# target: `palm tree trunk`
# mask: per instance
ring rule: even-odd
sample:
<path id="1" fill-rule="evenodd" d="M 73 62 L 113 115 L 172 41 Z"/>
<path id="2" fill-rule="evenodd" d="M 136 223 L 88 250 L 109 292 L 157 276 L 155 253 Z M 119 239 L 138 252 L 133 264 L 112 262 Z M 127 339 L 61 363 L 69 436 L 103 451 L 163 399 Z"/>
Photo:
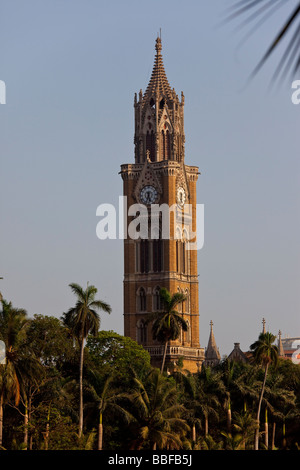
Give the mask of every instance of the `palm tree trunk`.
<path id="1" fill-rule="evenodd" d="M 28 408 L 28 418 L 30 424 L 31 422 L 32 406 L 32 402 L 31 393 L 29 397 Z M 29 430 L 29 450 L 32 450 L 33 443 L 33 439 L 32 430 Z"/>
<path id="2" fill-rule="evenodd" d="M 286 429 L 285 422 L 283 422 L 283 430 L 282 435 L 283 433 L 283 437 L 282 444 L 284 450 L 286 446 Z"/>
<path id="3" fill-rule="evenodd" d="M 161 373 L 163 373 L 165 362 L 167 349 L 168 341 L 168 339 L 165 343 L 164 347 L 163 360 L 162 359 Z"/>
<path id="4" fill-rule="evenodd" d="M 192 440 L 194 444 L 196 441 L 196 427 L 194 422 L 192 429 Z"/>
<path id="5" fill-rule="evenodd" d="M 45 450 L 48 450 L 49 443 L 49 439 L 50 423 L 50 406 L 52 405 L 49 405 L 48 415 L 47 416 L 47 420 L 45 436 Z"/>
<path id="6" fill-rule="evenodd" d="M 231 431 L 231 407 L 230 400 L 228 404 L 227 417 L 227 428 L 229 434 Z"/>
<path id="7" fill-rule="evenodd" d="M 276 427 L 276 423 L 274 420 L 272 430 L 272 440 L 271 449 L 274 450 L 275 448 L 275 433 Z"/>
<path id="8" fill-rule="evenodd" d="M 268 437 L 268 421 L 267 408 L 265 411 L 265 444 L 267 451 L 268 449 L 268 444 L 269 446 Z"/>
<path id="9" fill-rule="evenodd" d="M 103 440 L 103 429 L 102 418 L 102 414 L 101 411 L 99 417 L 98 434 L 98 450 L 102 450 Z"/>
<path id="10" fill-rule="evenodd" d="M 25 402 L 25 406 L 24 421 L 24 441 L 25 447 L 24 445 L 24 450 L 27 450 L 28 448 L 28 425 L 29 421 L 28 416 L 28 403 L 26 398 Z"/>
<path id="11" fill-rule="evenodd" d="M 82 337 L 80 344 L 80 353 L 79 382 L 79 396 L 80 394 L 79 401 L 79 438 L 81 437 L 83 429 L 83 369 L 84 349 L 84 341 Z"/>
<path id="12" fill-rule="evenodd" d="M 257 416 L 257 428 L 255 431 L 255 450 L 258 450 L 259 444 L 259 434 L 260 416 L 262 400 L 265 388 L 266 378 L 267 378 L 268 368 L 269 364 L 267 362 L 265 369 L 265 371 L 263 383 L 260 396 L 258 407 Z"/>
<path id="13" fill-rule="evenodd" d="M 205 416 L 205 437 L 207 437 L 208 433 L 208 416 Z"/>
<path id="14" fill-rule="evenodd" d="M 0 398 L 0 446 L 2 446 L 3 434 L 3 393 L 2 391 Z"/>

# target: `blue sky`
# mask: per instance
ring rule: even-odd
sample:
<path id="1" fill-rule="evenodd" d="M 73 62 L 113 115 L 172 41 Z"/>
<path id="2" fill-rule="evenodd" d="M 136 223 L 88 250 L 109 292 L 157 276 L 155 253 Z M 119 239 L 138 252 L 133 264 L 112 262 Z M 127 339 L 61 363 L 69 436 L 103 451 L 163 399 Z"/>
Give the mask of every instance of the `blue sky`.
<path id="1" fill-rule="evenodd" d="M 102 314 L 102 328 L 123 333 L 123 246 L 120 240 L 99 240 L 96 236 L 96 208 L 103 203 L 117 204 L 122 191 L 122 182 L 119 174 L 120 164 L 133 162 L 133 93 L 146 88 L 153 68 L 155 39 L 161 27 L 164 64 L 169 82 L 178 94 L 185 93 L 186 164 L 199 166 L 198 202 L 205 206 L 205 242 L 198 254 L 201 347 L 207 346 L 210 319 L 214 321 L 214 333 L 222 355 L 231 353 L 234 342 L 240 342 L 244 351 L 256 340 L 265 317 L 268 330 L 275 334 L 281 329 L 283 335 L 300 336 L 299 309 L 300 305 L 299 142 L 300 107 L 291 103 L 291 81 L 270 91 L 269 80 L 279 59 L 277 53 L 251 83 L 246 80 L 289 10 L 282 9 L 247 41 L 239 47 L 246 30 L 235 31 L 236 22 L 218 27 L 226 7 L 233 1 L 158 1 L 46 0 L 2 1 L 0 21 L 1 66 L 0 79 L 5 81 L 7 89 L 6 104 L 0 106 L 0 175 L 1 246 L 0 259 L 1 291 L 15 306 L 26 308 L 30 316 L 36 313 L 59 316 L 75 302 L 68 286 L 69 282 L 92 283 L 99 289 L 99 297 L 112 305 L 112 315 Z"/>

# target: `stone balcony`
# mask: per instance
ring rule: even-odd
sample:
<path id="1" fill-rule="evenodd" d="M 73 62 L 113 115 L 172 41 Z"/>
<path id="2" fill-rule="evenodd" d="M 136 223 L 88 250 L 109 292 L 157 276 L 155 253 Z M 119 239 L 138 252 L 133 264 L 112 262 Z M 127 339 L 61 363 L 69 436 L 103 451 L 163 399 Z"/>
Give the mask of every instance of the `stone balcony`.
<path id="1" fill-rule="evenodd" d="M 167 354 L 166 352 L 167 357 L 173 357 L 171 358 L 178 357 L 176 358 L 182 357 L 187 358 L 204 360 L 204 348 L 196 348 L 180 346 L 172 346 L 168 345 L 167 348 Z M 144 347 L 149 353 L 152 357 L 156 357 L 161 356 L 162 358 L 164 351 L 164 345 L 158 346 L 150 346 Z"/>

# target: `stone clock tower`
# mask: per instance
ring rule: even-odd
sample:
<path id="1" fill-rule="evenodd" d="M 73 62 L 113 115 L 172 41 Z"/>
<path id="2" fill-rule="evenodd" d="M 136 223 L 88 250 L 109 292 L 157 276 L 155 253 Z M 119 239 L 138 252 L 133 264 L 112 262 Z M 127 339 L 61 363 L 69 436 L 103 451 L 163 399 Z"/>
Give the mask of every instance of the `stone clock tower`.
<path id="1" fill-rule="evenodd" d="M 121 165 L 121 174 L 123 181 L 123 193 L 127 200 L 127 228 L 134 218 L 130 208 L 140 203 L 145 209 L 144 216 L 149 222 L 148 229 L 140 232 L 140 237 L 127 236 L 124 241 L 124 334 L 135 340 L 149 351 L 153 365 L 159 367 L 162 360 L 163 346 L 152 338 L 151 325 L 145 323 L 150 313 L 159 311 L 162 307 L 159 294 L 160 288 L 165 287 L 173 294 L 181 291 L 188 299 L 178 308 L 188 325 L 188 330 L 181 333 L 178 339 L 169 343 L 167 351 L 166 367 L 174 367 L 179 359 L 183 360 L 183 368 L 195 373 L 199 370 L 204 359 L 204 349 L 200 348 L 199 333 L 198 279 L 197 268 L 197 249 L 189 249 L 191 242 L 195 242 L 196 226 L 196 184 L 199 172 L 198 167 L 185 165 L 184 102 L 184 96 L 181 92 L 181 100 L 170 86 L 165 73 L 161 51 L 161 40 L 158 36 L 155 47 L 156 52 L 153 70 L 148 86 L 144 94 L 140 91 L 134 98 L 135 122 L 135 163 Z M 172 208 L 170 214 L 169 237 L 165 236 L 163 230 L 163 211 L 159 211 L 160 206 Z M 189 207 L 187 214 L 185 207 Z"/>

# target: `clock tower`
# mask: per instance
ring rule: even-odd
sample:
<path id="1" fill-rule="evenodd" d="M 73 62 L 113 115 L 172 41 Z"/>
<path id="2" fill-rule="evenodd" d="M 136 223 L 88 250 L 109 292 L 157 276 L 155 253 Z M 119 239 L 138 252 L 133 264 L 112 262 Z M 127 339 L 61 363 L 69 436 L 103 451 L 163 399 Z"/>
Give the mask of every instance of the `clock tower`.
<path id="1" fill-rule="evenodd" d="M 185 165 L 184 102 L 184 96 L 181 92 L 181 101 L 169 83 L 165 73 L 161 51 L 161 40 L 158 36 L 155 47 L 156 52 L 153 70 L 149 83 L 143 95 L 142 89 L 134 98 L 135 122 L 134 146 L 135 150 L 135 163 L 121 165 L 121 176 L 123 180 L 123 193 L 126 198 L 127 223 L 124 244 L 124 334 L 135 340 L 150 352 L 152 365 L 160 367 L 163 354 L 163 346 L 152 338 L 151 324 L 147 324 L 148 315 L 162 309 L 159 292 L 164 287 L 172 294 L 179 292 L 185 294 L 186 300 L 178 309 L 189 327 L 186 332 L 182 331 L 177 340 L 170 341 L 167 348 L 166 367 L 173 368 L 179 359 L 183 362 L 183 368 L 193 372 L 200 370 L 204 357 L 204 349 L 199 346 L 199 323 L 197 249 L 191 249 L 196 243 L 196 184 L 199 172 L 198 167 Z M 132 233 L 129 226 L 139 217 L 139 233 Z M 166 222 L 166 213 L 169 222 L 167 234 L 165 230 Z"/>

